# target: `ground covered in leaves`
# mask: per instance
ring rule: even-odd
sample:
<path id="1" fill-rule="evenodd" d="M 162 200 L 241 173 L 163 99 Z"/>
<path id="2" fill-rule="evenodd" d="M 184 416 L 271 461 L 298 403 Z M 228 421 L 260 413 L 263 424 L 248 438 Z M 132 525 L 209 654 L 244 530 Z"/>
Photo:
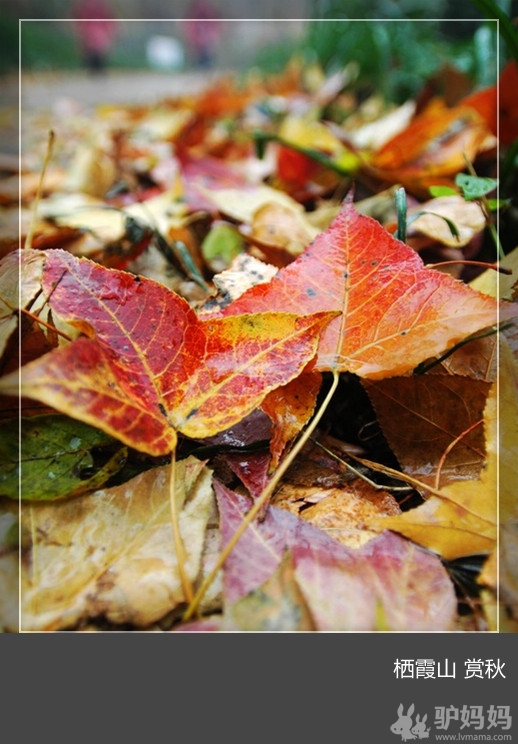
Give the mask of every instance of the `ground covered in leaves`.
<path id="1" fill-rule="evenodd" d="M 67 117 L 40 111 L 25 119 L 21 173 L 11 171 L 6 157 L 2 182 L 0 306 L 2 422 L 0 480 L 0 610 L 3 630 L 18 631 L 18 581 L 21 589 L 21 630 L 274 631 L 515 631 L 518 618 L 517 535 L 518 511 L 513 491 L 518 451 L 516 288 L 518 258 L 512 238 L 517 206 L 498 188 L 497 167 L 518 134 L 516 109 L 493 88 L 453 96 L 447 75 L 428 84 L 419 98 L 397 107 L 372 94 L 365 100 L 346 70 L 330 76 L 294 61 L 281 75 L 215 79 L 201 92 L 164 99 L 153 105 L 101 105 L 92 113 L 69 107 Z M 518 78 L 512 62 L 502 71 L 508 84 Z"/>

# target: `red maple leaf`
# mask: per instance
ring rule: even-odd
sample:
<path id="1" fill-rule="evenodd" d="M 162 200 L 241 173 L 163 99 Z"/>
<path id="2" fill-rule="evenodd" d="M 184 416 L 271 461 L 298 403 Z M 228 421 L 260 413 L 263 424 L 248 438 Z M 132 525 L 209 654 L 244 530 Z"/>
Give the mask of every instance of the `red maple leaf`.
<path id="1" fill-rule="evenodd" d="M 339 316 L 332 320 L 322 334 L 315 369 L 348 371 L 373 379 L 401 375 L 412 370 L 422 361 L 446 350 L 471 334 L 497 322 L 499 306 L 494 299 L 475 291 L 464 283 L 436 270 L 425 267 L 419 255 L 407 245 L 395 239 L 375 220 L 356 212 L 350 193 L 341 210 L 328 229 L 319 235 L 297 259 L 279 271 L 268 283 L 255 285 L 221 311 L 226 316 L 274 309 L 286 312 L 311 313 L 325 311 L 339 311 Z M 499 311 L 501 316 L 516 315 L 516 307 L 504 308 Z"/>
<path id="2" fill-rule="evenodd" d="M 172 452 L 176 443 L 176 431 L 198 438 L 210 436 L 233 425 L 257 407 L 271 390 L 294 379 L 315 355 L 319 334 L 332 315 L 326 312 L 309 316 L 271 312 L 202 321 L 186 301 L 159 283 L 124 272 L 107 269 L 86 259 L 78 259 L 65 251 L 55 250 L 46 254 L 42 286 L 53 311 L 85 335 L 21 368 L 21 394 L 43 401 L 63 412 L 99 427 L 133 447 L 154 455 Z M 3 385 L 17 382 L 6 377 Z"/>

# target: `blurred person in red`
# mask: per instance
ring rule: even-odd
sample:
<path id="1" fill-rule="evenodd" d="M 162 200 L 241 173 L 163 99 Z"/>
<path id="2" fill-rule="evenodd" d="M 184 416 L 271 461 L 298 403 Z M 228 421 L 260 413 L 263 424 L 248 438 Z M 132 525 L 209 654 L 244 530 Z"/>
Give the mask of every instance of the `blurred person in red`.
<path id="1" fill-rule="evenodd" d="M 203 68 L 209 68 L 213 65 L 215 49 L 220 37 L 221 29 L 221 24 L 217 13 L 207 0 L 194 0 L 187 10 L 186 19 L 183 26 L 186 43 L 192 55 L 194 65 Z"/>
<path id="2" fill-rule="evenodd" d="M 116 21 L 109 8 L 102 0 L 81 0 L 75 7 L 74 14 L 76 30 L 81 48 L 83 60 L 86 67 L 92 74 L 102 73 L 106 70 L 116 31 Z"/>

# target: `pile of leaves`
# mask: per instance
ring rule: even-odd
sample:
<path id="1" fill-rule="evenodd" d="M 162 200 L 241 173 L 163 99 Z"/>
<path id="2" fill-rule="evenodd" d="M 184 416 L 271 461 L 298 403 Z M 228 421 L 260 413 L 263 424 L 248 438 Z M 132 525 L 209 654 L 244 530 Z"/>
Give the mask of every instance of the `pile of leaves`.
<path id="1" fill-rule="evenodd" d="M 198 95 L 167 98 L 149 106 L 102 106 L 87 115 L 76 108 L 60 119 L 40 113 L 26 123 L 22 172 L 2 180 L 3 226 L 0 286 L 3 424 L 0 445 L 2 625 L 6 631 L 17 630 L 17 569 L 20 556 L 22 630 L 321 631 L 515 630 L 518 617 L 516 554 L 517 507 L 511 491 L 517 463 L 516 250 L 499 242 L 494 216 L 512 204 L 490 198 L 497 186 L 498 144 L 504 152 L 518 134 L 516 106 L 500 110 L 501 131 L 497 133 L 497 86 L 452 101 L 429 86 L 420 98 L 396 108 L 374 96 L 361 104 L 344 72 L 330 76 L 294 62 L 277 77 L 219 78 Z M 21 186 L 21 249 L 13 228 L 18 182 Z M 511 63 L 502 73 L 516 82 L 517 68 Z"/>

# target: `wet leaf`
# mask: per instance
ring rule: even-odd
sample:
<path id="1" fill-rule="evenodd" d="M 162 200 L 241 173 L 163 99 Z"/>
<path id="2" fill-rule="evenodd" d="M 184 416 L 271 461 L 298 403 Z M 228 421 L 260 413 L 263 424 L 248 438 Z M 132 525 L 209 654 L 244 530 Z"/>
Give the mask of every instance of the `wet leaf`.
<path id="1" fill-rule="evenodd" d="M 315 354 L 319 333 L 331 316 L 327 313 L 303 317 L 293 314 L 267 313 L 201 321 L 186 301 L 160 284 L 124 272 L 107 270 L 85 259 L 76 259 L 63 251 L 51 251 L 46 257 L 43 286 L 53 311 L 75 325 L 86 335 L 24 367 L 21 385 L 22 394 L 42 401 L 62 412 L 98 427 L 129 445 L 153 455 L 171 452 L 176 446 L 177 429 L 190 437 L 201 438 L 210 436 L 238 422 L 259 405 L 269 391 L 296 377 Z M 17 375 L 3 377 L 3 391 L 16 394 L 18 390 Z"/>
<path id="2" fill-rule="evenodd" d="M 400 375 L 413 369 L 420 361 L 452 346 L 472 332 L 496 323 L 498 306 L 493 299 L 476 292 L 466 285 L 440 272 L 425 267 L 419 256 L 410 248 L 396 240 L 373 219 L 356 213 L 350 194 L 333 223 L 292 263 L 278 272 L 269 283 L 253 287 L 224 309 L 223 314 L 228 316 L 246 312 L 276 308 L 283 311 L 312 312 L 323 310 L 340 310 L 340 316 L 330 322 L 320 340 L 316 368 L 320 370 L 338 369 L 373 379 Z"/>
<path id="3" fill-rule="evenodd" d="M 422 505 L 395 517 L 388 517 L 371 521 L 371 525 L 383 529 L 395 530 L 421 545 L 437 553 L 447 560 L 454 560 L 460 557 L 481 554 L 490 554 L 496 546 L 497 532 L 497 494 L 498 472 L 497 439 L 498 441 L 496 400 L 497 392 L 497 383 L 492 383 L 484 410 L 484 427 L 487 454 L 486 461 L 479 478 L 450 482 L 441 489 L 442 496 L 432 495 Z"/>
<path id="4" fill-rule="evenodd" d="M 384 436 L 405 472 L 433 486 L 439 469 L 440 483 L 477 478 L 485 460 L 485 447 L 483 426 L 477 424 L 482 421 L 485 404 L 491 383 L 468 378 L 439 374 L 433 374 L 364 382 L 364 386 L 374 406 Z"/>
<path id="5" fill-rule="evenodd" d="M 296 437 L 312 416 L 315 410 L 316 399 L 321 387 L 322 377 L 320 373 L 307 371 L 303 373 L 286 385 L 278 387 L 267 395 L 261 405 L 262 410 L 268 415 L 273 424 L 273 428 L 270 446 L 272 457 L 272 470 L 276 467 L 287 444 Z"/>
<path id="6" fill-rule="evenodd" d="M 100 487 L 121 469 L 125 462 L 127 450 L 118 442 L 99 430 L 64 416 L 56 415 L 45 415 L 5 422 L 0 433 L 0 495 L 13 499 L 34 500 L 51 500 L 65 497 L 72 497 Z M 21 449 L 19 435 L 22 443 Z"/>
<path id="7" fill-rule="evenodd" d="M 147 471 L 122 485 L 75 499 L 47 504 L 31 504 L 22 508 L 22 525 L 30 537 L 22 566 L 21 603 L 22 630 L 57 630 L 69 628 L 88 618 L 106 618 L 116 624 L 130 623 L 138 627 L 144 627 L 159 619 L 184 601 L 170 521 L 169 465 Z M 206 527 L 214 507 L 214 497 L 211 485 L 211 471 L 194 458 L 176 463 L 176 492 L 180 508 L 180 530 L 187 553 L 186 570 L 191 581 L 195 581 L 200 569 Z"/>

